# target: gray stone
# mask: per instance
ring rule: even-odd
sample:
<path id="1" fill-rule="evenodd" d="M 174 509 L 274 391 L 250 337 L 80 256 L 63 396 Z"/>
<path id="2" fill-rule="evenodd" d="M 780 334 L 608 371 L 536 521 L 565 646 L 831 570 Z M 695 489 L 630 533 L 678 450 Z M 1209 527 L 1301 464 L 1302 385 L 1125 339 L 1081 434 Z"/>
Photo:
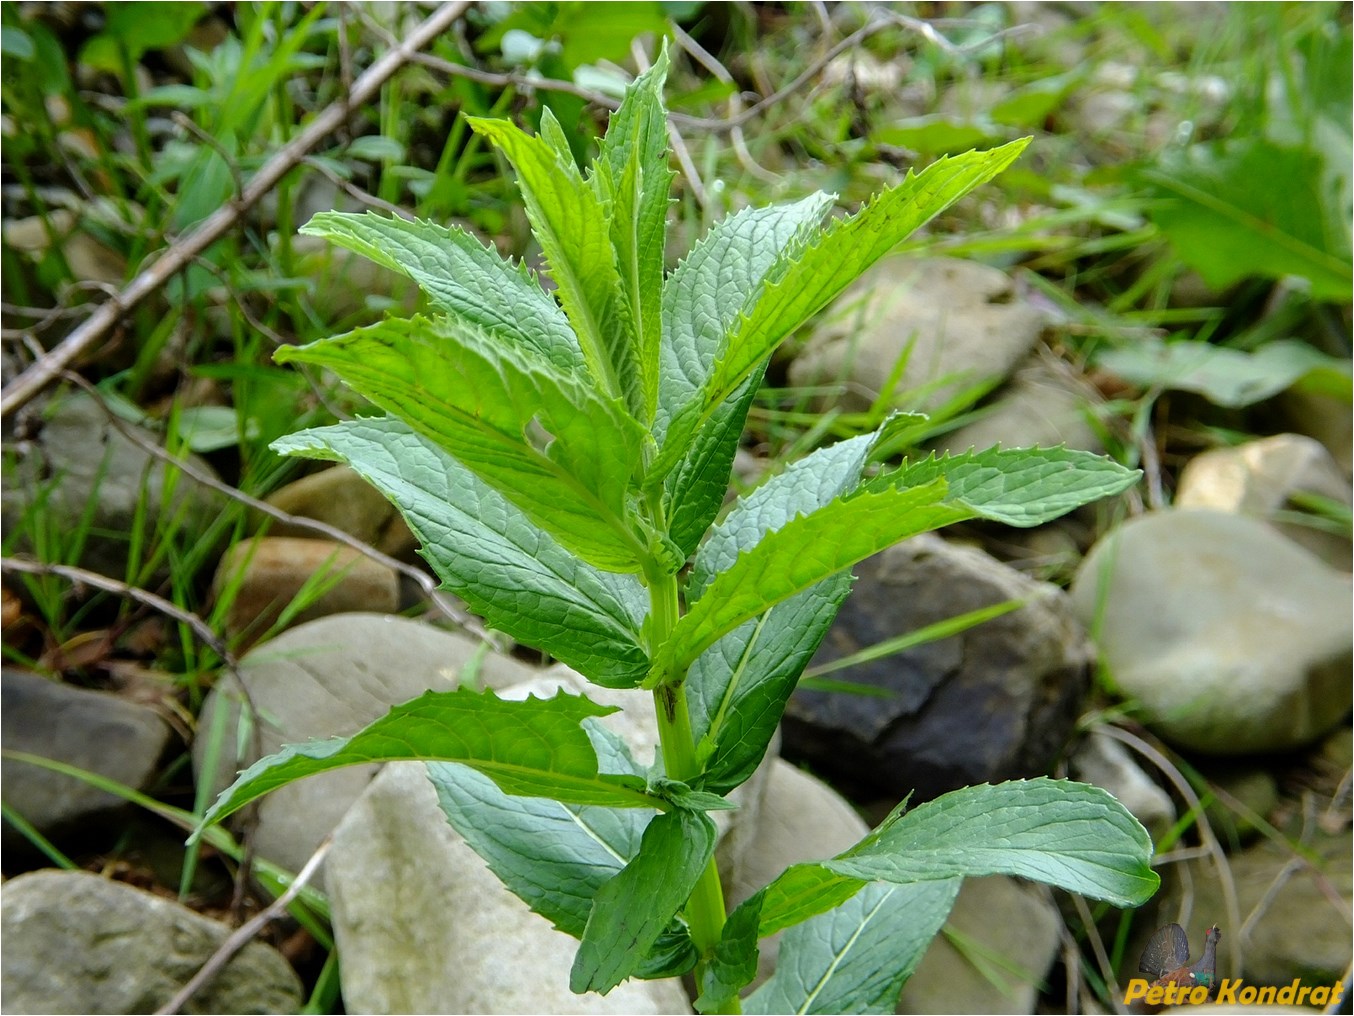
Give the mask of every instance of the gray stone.
<path id="1" fill-rule="evenodd" d="M 404 559 L 412 554 L 417 542 L 397 509 L 374 487 L 348 466 L 340 465 L 311 474 L 284 486 L 267 498 L 269 504 L 291 515 L 327 523 L 391 556 Z M 315 532 L 272 519 L 266 534 L 275 537 L 317 538 Z"/>
<path id="2" fill-rule="evenodd" d="M 1008 600 L 1024 600 L 1025 606 L 953 637 L 833 673 L 832 678 L 867 684 L 890 692 L 886 697 L 798 690 L 788 704 L 783 727 L 785 757 L 806 760 L 847 792 L 898 797 L 914 791 L 918 803 L 963 786 L 1047 773 L 1070 736 L 1090 681 L 1091 649 L 1061 589 L 1028 579 L 980 551 L 927 535 L 902 542 L 857 566 L 858 583 L 814 660 L 822 664 L 918 628 Z"/>
<path id="3" fill-rule="evenodd" d="M 25 874 L 7 882 L 0 898 L 0 923 L 3 958 L 0 973 L 5 1013 L 144 1013 L 157 1011 L 189 980 L 229 934 L 230 929 L 171 901 L 91 873 L 44 870 Z M 293 1013 L 302 1005 L 300 981 L 282 956 L 269 945 L 252 941 L 181 1010 L 188 1013 Z"/>
<path id="4" fill-rule="evenodd" d="M 688 1013 L 692 1011 L 679 981 L 625 981 L 606 995 L 572 995 L 567 984 L 578 942 L 535 913 L 506 889 L 445 820 L 422 763 L 389 764 L 350 810 L 336 832 L 328 864 L 336 943 L 343 958 L 341 972 L 344 1000 L 349 1011 L 369 1013 L 479 1013 L 639 1014 Z"/>
<path id="5" fill-rule="evenodd" d="M 1176 820 L 1176 809 L 1169 794 L 1154 782 L 1138 764 L 1125 746 L 1106 734 L 1093 730 L 1078 747 L 1069 760 L 1073 778 L 1097 786 L 1111 793 L 1157 840 L 1169 830 Z"/>
<path id="6" fill-rule="evenodd" d="M 80 689 L 21 670 L 6 668 L 0 674 L 0 721 L 5 748 L 63 762 L 101 775 L 139 791 L 148 789 L 172 735 L 168 726 L 153 710 L 110 693 Z M 127 808 L 123 799 L 93 787 L 86 782 L 7 757 L 0 764 L 4 802 L 44 834 L 60 839 L 73 832 L 85 833 Z M 4 850 L 23 849 L 24 839 L 8 823 L 4 824 Z"/>
<path id="7" fill-rule="evenodd" d="M 253 728 L 240 726 L 242 692 L 234 678 L 223 673 L 204 705 L 193 750 L 194 770 L 217 793 L 232 781 L 235 771 L 288 743 L 354 733 L 395 706 L 429 690 L 450 690 L 458 685 L 462 671 L 474 661 L 480 645 L 470 638 L 397 617 L 372 614 L 343 614 L 308 622 L 254 649 L 240 661 L 240 674 L 257 715 Z M 351 767 L 303 780 L 266 795 L 259 803 L 254 844 L 260 856 L 297 872 L 370 781 L 376 766 Z M 532 668 L 509 658 L 490 654 L 479 661 L 479 677 L 489 687 L 503 687 L 536 674 Z M 220 756 L 212 772 L 205 771 L 214 744 Z"/>
<path id="8" fill-rule="evenodd" d="M 1047 889 L 1003 876 L 966 879 L 947 922 L 948 933 L 936 936 L 919 966 L 902 991 L 897 1012 L 922 1014 L 945 1013 L 983 1013 L 1034 1014 L 1040 987 L 1059 952 L 1061 919 Z M 968 947 L 974 949 L 971 957 L 964 954 Z"/>
<path id="9" fill-rule="evenodd" d="M 882 261 L 860 278 L 842 299 L 838 317 L 818 334 L 788 368 L 791 383 L 797 386 L 845 385 L 839 405 L 848 411 L 865 410 L 887 390 L 889 403 L 905 408 L 934 408 L 967 387 L 1003 380 L 1034 347 L 1045 325 L 1043 311 L 1013 298 L 1012 281 L 999 269 L 958 259 L 891 259 Z M 918 405 L 908 391 L 928 386 Z M 899 362 L 907 363 L 899 381 L 893 382 Z"/>
<path id="10" fill-rule="evenodd" d="M 1295 494 L 1311 493 L 1348 507 L 1351 502 L 1350 485 L 1326 449 L 1314 439 L 1299 434 L 1282 434 L 1229 448 L 1212 449 L 1189 460 L 1181 474 L 1174 504 L 1179 508 L 1209 508 L 1242 514 L 1273 523 L 1276 529 L 1338 569 L 1350 571 L 1351 544 L 1348 537 L 1288 520 L 1300 507 L 1291 502 Z"/>
<path id="11" fill-rule="evenodd" d="M 1300 748 L 1344 722 L 1351 706 L 1351 581 L 1264 524 L 1242 516 L 1208 510 L 1176 510 L 1139 516 L 1112 531 L 1086 557 L 1071 590 L 1077 612 L 1089 626 L 1100 618 L 1099 643 L 1111 678 L 1122 694 L 1140 703 L 1146 724 L 1178 746 L 1223 756 Z"/>
<path id="12" fill-rule="evenodd" d="M 972 449 L 982 450 L 999 444 L 1007 448 L 1064 446 L 1099 453 L 1105 449 L 1091 421 L 1094 405 L 1101 401 L 1094 389 L 1045 363 L 1043 357 L 1036 357 L 1018 370 L 1011 383 L 1000 391 L 992 405 L 982 410 L 978 419 L 943 436 L 936 442 L 937 450 L 957 453 Z"/>
<path id="13" fill-rule="evenodd" d="M 314 593 L 306 593 L 305 605 L 287 623 L 292 626 L 329 615 L 355 612 L 394 613 L 398 604 L 398 577 L 394 570 L 348 546 L 331 540 L 282 537 L 258 537 L 233 545 L 220 559 L 213 583 L 216 596 L 230 595 L 223 623 L 228 636 L 248 646 L 266 635 L 309 584 Z"/>
<path id="14" fill-rule="evenodd" d="M 47 531 L 68 541 L 75 533 L 88 532 L 78 564 L 99 573 L 121 579 L 127 575 L 129 535 L 138 525 L 147 536 L 172 523 L 177 529 L 177 538 L 185 547 L 201 541 L 226 504 L 224 495 L 185 477 L 118 431 L 91 397 L 79 392 L 57 398 L 44 408 L 42 429 L 31 442 L 22 442 L 12 473 L 8 456 L 1 496 L 4 532 L 29 531 L 23 520 L 28 512 L 41 512 Z M 214 471 L 201 459 L 191 453 L 184 458 L 197 469 L 214 477 Z M 167 566 L 160 566 L 145 584 L 153 586 L 167 576 Z M 26 535 L 20 549 L 33 550 Z M 146 438 L 158 444 L 159 438 L 147 431 Z"/>

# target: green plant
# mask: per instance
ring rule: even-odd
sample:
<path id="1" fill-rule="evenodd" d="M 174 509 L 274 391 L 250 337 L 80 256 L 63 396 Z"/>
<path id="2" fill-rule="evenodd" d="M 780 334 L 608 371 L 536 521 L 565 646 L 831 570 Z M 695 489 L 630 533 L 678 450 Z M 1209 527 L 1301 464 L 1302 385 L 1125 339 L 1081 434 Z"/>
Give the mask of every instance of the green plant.
<path id="1" fill-rule="evenodd" d="M 529 217 L 558 287 L 559 304 L 530 275 L 459 230 L 372 215 L 320 214 L 305 228 L 417 280 L 436 313 L 391 320 L 276 355 L 329 368 L 390 415 L 306 431 L 275 443 L 280 452 L 348 462 L 403 510 L 435 572 L 494 627 L 550 653 L 600 686 L 651 691 L 662 749 L 647 772 L 596 719 L 613 711 L 579 695 L 509 702 L 467 689 L 423 695 L 351 737 L 291 747 L 252 766 L 218 800 L 203 821 L 213 823 L 281 784 L 339 766 L 399 758 L 425 759 L 447 818 L 527 904 L 580 941 L 570 987 L 606 992 L 626 978 L 695 974 L 701 1011 L 892 1012 L 900 987 L 944 922 L 964 876 L 1000 872 L 1047 881 L 1124 906 L 1142 903 L 1156 888 L 1146 831 L 1108 795 L 1093 787 L 1042 779 L 968 788 L 905 812 L 901 806 L 855 847 L 832 859 L 794 866 L 728 914 L 714 860 L 716 811 L 761 762 L 786 700 L 851 585 L 846 568 L 905 537 L 973 517 L 1031 526 L 1132 485 L 1136 474 L 1108 460 L 1064 449 L 988 451 L 914 461 L 872 474 L 869 458 L 910 416 L 812 453 L 740 500 L 716 526 L 743 421 L 772 349 L 914 229 L 1015 160 L 1025 142 L 943 160 L 880 195 L 855 215 L 818 227 L 832 200 L 824 194 L 726 217 L 665 280 L 662 258 L 669 189 L 662 59 L 629 90 L 585 176 L 548 109 L 536 137 L 498 119 L 472 122 L 515 166 Z M 744 1000 L 739 995 L 755 974 L 758 938 L 785 929 L 778 974 Z"/>

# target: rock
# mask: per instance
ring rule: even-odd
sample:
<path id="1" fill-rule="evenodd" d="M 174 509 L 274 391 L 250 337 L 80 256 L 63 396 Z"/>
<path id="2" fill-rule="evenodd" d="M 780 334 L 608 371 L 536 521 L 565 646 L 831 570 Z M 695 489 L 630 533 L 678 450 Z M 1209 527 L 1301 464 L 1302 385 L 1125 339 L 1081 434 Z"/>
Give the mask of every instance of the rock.
<path id="1" fill-rule="evenodd" d="M 5 749 L 46 757 L 90 771 L 142 792 L 151 786 L 170 739 L 170 727 L 152 710 L 110 693 L 80 689 L 24 671 L 6 667 L 0 674 L 0 721 Z M 49 838 L 61 839 L 72 833 L 88 835 L 92 827 L 101 826 L 128 807 L 123 799 L 93 787 L 83 781 L 7 757 L 0 762 L 0 775 L 5 803 Z M 4 825 L 3 850 L 26 850 L 27 841 L 7 821 Z"/>
<path id="2" fill-rule="evenodd" d="M 1093 389 L 1052 368 L 1039 357 L 1017 371 L 1011 384 L 999 392 L 995 402 L 983 411 L 979 419 L 943 436 L 936 444 L 937 450 L 959 453 L 971 449 L 981 450 L 999 444 L 1007 448 L 1064 446 L 1099 453 L 1104 450 L 1099 435 L 1090 422 L 1094 405 L 1101 401 Z"/>
<path id="3" fill-rule="evenodd" d="M 1032 581 L 978 550 L 954 546 L 927 534 L 898 544 L 859 565 L 857 586 L 814 659 L 820 664 L 953 616 L 1015 598 L 1027 605 L 954 637 L 834 673 L 832 677 L 888 690 L 890 697 L 799 691 L 789 701 L 784 720 L 784 755 L 808 762 L 848 791 L 899 798 L 913 790 L 918 803 L 966 785 L 1045 774 L 1069 738 L 1090 680 L 1091 649 L 1063 594 L 1054 586 Z"/>
<path id="4" fill-rule="evenodd" d="M 1077 614 L 1090 626 L 1100 617 L 1100 647 L 1109 672 L 1121 694 L 1138 702 L 1150 727 L 1179 747 L 1225 756 L 1303 747 L 1345 721 L 1351 705 L 1351 577 L 1340 574 L 1264 524 L 1243 516 L 1198 509 L 1151 513 L 1129 521 L 1102 539 L 1085 559 L 1071 589 Z"/>
<path id="5" fill-rule="evenodd" d="M 1169 794 L 1154 782 L 1142 769 L 1124 745 L 1106 734 L 1093 730 L 1071 756 L 1070 767 L 1074 778 L 1098 786 L 1112 794 L 1152 835 L 1154 842 L 1159 840 L 1176 821 L 1176 809 Z"/>
<path id="6" fill-rule="evenodd" d="M 1061 919 L 1047 889 L 1004 876 L 966 879 L 947 922 L 947 929 L 964 948 L 945 934 L 937 935 L 901 995 L 897 1013 L 989 1013 L 1034 1014 L 1041 985 L 1059 951 Z"/>
<path id="7" fill-rule="evenodd" d="M 374 487 L 348 466 L 335 466 L 301 478 L 275 491 L 267 500 L 270 505 L 292 515 L 327 523 L 393 557 L 407 559 L 413 552 L 417 542 L 396 508 Z M 275 520 L 269 522 L 268 535 L 274 537 L 318 538 L 318 533 Z"/>
<path id="8" fill-rule="evenodd" d="M 850 309 L 839 320 L 819 333 L 789 367 L 790 382 L 798 387 L 845 384 L 845 393 L 837 404 L 847 411 L 864 411 L 887 389 L 891 403 L 906 408 L 933 408 L 967 388 L 1005 378 L 1034 347 L 1045 325 L 1043 311 L 1014 299 L 1011 281 L 1000 269 L 957 259 L 891 259 L 880 262 L 853 285 L 839 305 Z M 908 392 L 928 386 L 919 404 Z M 907 366 L 895 382 L 896 368 L 904 360 Z"/>
<path id="9" fill-rule="evenodd" d="M 778 758 L 769 765 L 757 822 L 740 824 L 734 836 L 746 837 L 743 864 L 725 880 L 727 904 L 733 908 L 772 881 L 793 864 L 830 858 L 858 842 L 870 829 L 848 802 L 823 782 Z M 758 985 L 774 972 L 781 937 L 779 933 L 759 942 L 758 976 L 751 987 Z"/>
<path id="10" fill-rule="evenodd" d="M 1210 450 L 1190 459 L 1181 474 L 1175 500 L 1176 508 L 1209 508 L 1241 514 L 1271 522 L 1281 532 L 1339 570 L 1350 570 L 1351 543 L 1348 537 L 1275 517 L 1301 509 L 1291 501 L 1295 494 L 1311 493 L 1348 507 L 1351 503 L 1350 485 L 1326 449 L 1314 439 L 1296 434 L 1282 434 L 1233 447 Z"/>
<path id="11" fill-rule="evenodd" d="M 0 900 L 0 925 L 4 956 L 0 971 L 5 1013 L 144 1013 L 157 1011 L 193 976 L 231 931 L 224 925 L 201 916 L 172 901 L 91 873 L 45 870 L 22 875 L 7 882 Z M 297 976 L 276 949 L 255 940 L 244 947 L 181 1011 L 189 1013 L 294 1013 L 304 1000 Z"/>
<path id="12" fill-rule="evenodd" d="M 291 626 L 328 615 L 356 612 L 392 613 L 398 608 L 398 576 L 394 570 L 345 545 L 331 540 L 282 537 L 258 537 L 233 545 L 221 558 L 212 584 L 216 597 L 230 597 L 223 624 L 229 637 L 251 644 L 267 634 L 298 595 L 304 595 L 306 605 L 286 622 Z"/>
<path id="13" fill-rule="evenodd" d="M 6 534 L 20 533 L 19 548 L 32 553 L 32 524 L 24 517 L 40 511 L 46 533 L 68 545 L 79 534 L 86 535 L 78 563 L 85 568 L 122 580 L 128 573 L 129 534 L 139 529 L 150 539 L 164 528 L 173 532 L 175 542 L 186 548 L 202 541 L 227 502 L 223 495 L 184 476 L 119 432 L 91 397 L 78 392 L 54 400 L 45 407 L 43 426 L 33 441 L 20 443 L 20 455 L 11 468 L 8 455 L 0 497 Z M 168 567 L 162 564 L 140 583 L 151 588 L 168 577 Z M 199 457 L 189 454 L 183 458 L 195 468 L 213 477 L 216 473 Z M 146 438 L 158 445 L 159 437 L 145 430 Z M 128 430 L 137 430 L 134 424 L 123 423 Z"/>
<path id="14" fill-rule="evenodd" d="M 1162 869 L 1163 888 L 1159 898 L 1159 914 L 1177 914 L 1187 893 L 1198 926 L 1220 923 L 1224 937 L 1219 949 L 1218 975 L 1243 978 L 1248 984 L 1284 986 L 1297 979 L 1313 987 L 1340 981 L 1349 966 L 1352 946 L 1349 904 L 1354 885 L 1350 862 L 1354 839 L 1348 828 L 1330 836 L 1316 831 L 1306 848 L 1316 860 L 1315 866 L 1293 850 L 1265 838 L 1228 857 L 1242 929 L 1227 927 L 1227 899 L 1213 865 L 1205 859 L 1188 860 L 1189 876 L 1170 873 L 1171 866 Z M 1139 952 L 1129 951 L 1134 969 Z M 1240 967 L 1233 961 L 1239 955 Z"/>
<path id="15" fill-rule="evenodd" d="M 341 974 L 345 1006 L 351 1012 L 556 1013 L 690 1013 L 690 1007 L 679 981 L 626 981 L 606 995 L 572 995 L 567 984 L 578 942 L 553 927 L 508 891 L 446 821 L 422 763 L 396 763 L 386 766 L 340 824 L 327 862 L 336 942 L 343 958 Z"/>
<path id="16" fill-rule="evenodd" d="M 199 781 L 208 780 L 213 796 L 234 780 L 235 771 L 288 743 L 354 733 L 395 706 L 431 689 L 448 690 L 457 686 L 462 671 L 476 662 L 480 644 L 467 637 L 398 617 L 370 614 L 344 614 L 309 622 L 255 648 L 240 661 L 239 671 L 257 715 L 255 725 L 257 744 L 240 732 L 241 691 L 233 678 L 223 673 L 204 704 L 193 749 L 194 770 Z M 351 767 L 303 780 L 264 796 L 259 804 L 254 844 L 260 856 L 297 872 L 370 781 L 377 767 Z M 503 687 L 534 675 L 533 669 L 512 659 L 491 654 L 479 661 L 479 677 L 489 687 Z M 242 743 L 245 751 L 237 759 L 232 749 Z M 207 764 L 214 751 L 219 756 L 214 768 Z"/>

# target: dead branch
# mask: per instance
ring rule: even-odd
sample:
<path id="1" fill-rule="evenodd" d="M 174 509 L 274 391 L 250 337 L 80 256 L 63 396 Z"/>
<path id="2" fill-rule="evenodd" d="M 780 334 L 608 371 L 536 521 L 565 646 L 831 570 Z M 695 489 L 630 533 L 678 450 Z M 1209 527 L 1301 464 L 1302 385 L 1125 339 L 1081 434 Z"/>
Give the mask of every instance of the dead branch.
<path id="1" fill-rule="evenodd" d="M 422 48 L 447 29 L 470 5 L 470 0 L 445 3 L 359 77 L 348 94 L 325 107 L 304 128 L 267 160 L 240 194 L 165 249 L 160 257 L 48 352 L 0 391 L 0 418 L 18 410 L 47 385 L 79 355 L 94 345 L 131 310 L 159 289 L 204 250 L 231 229 L 247 210 L 263 198 L 311 149 L 345 122 L 352 112 L 376 95 L 381 86 Z"/>

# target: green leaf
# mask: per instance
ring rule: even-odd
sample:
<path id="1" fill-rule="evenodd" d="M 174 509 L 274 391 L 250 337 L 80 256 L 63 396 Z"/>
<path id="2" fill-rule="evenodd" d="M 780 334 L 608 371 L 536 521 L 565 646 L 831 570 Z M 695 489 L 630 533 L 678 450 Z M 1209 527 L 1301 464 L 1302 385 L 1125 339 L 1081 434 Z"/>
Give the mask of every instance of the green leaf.
<path id="1" fill-rule="evenodd" d="M 948 917 L 962 882 L 960 878 L 908 884 L 872 884 L 866 886 L 840 906 L 787 931 L 782 939 L 776 973 L 742 1004 L 748 1014 L 824 1013 L 893 1013 L 896 1009 L 899 993 Z"/>
<path id="2" fill-rule="evenodd" d="M 661 303 L 663 286 L 666 221 L 672 173 L 668 164 L 667 122 L 662 102 L 662 90 L 670 63 L 666 47 L 654 65 L 631 85 L 619 109 L 612 116 L 593 171 L 602 199 L 610 206 L 610 235 L 620 276 L 620 283 L 633 325 L 644 399 L 644 420 L 653 420 L 658 400 L 659 354 L 662 335 Z"/>
<path id="3" fill-rule="evenodd" d="M 514 505 L 436 445 L 395 418 L 355 420 L 297 433 L 273 443 L 275 452 L 346 462 L 397 506 L 422 545 L 422 553 L 444 585 L 463 599 L 490 627 L 505 632 L 519 642 L 538 647 L 600 685 L 621 688 L 638 686 L 650 663 L 640 643 L 640 629 L 648 608 L 648 598 L 637 577 L 599 571 L 569 553 Z"/>
<path id="4" fill-rule="evenodd" d="M 1120 906 L 1138 906 L 1150 899 L 1160 882 L 1150 866 L 1153 846 L 1147 833 L 1117 800 L 1099 787 L 1040 778 L 964 788 L 919 806 L 871 836 L 873 841 L 822 864 L 828 870 L 857 879 L 908 883 L 967 875 L 1009 874 L 1047 883 Z"/>
<path id="5" fill-rule="evenodd" d="M 739 211 L 716 224 L 669 276 L 662 293 L 663 331 L 655 434 L 661 443 L 670 419 L 695 400 L 706 383 L 723 340 L 786 246 L 802 243 L 831 206 L 832 196 L 819 193 L 794 203 Z M 751 401 L 760 382 L 759 369 L 728 399 L 715 409 L 706 425 L 694 435 L 683 458 L 666 479 L 664 501 L 670 536 L 686 555 L 693 552 L 723 503 L 733 460 Z"/>
<path id="6" fill-rule="evenodd" d="M 737 997 L 740 989 L 751 982 L 757 974 L 758 949 L 757 944 L 759 936 L 757 914 L 766 891 L 764 888 L 730 914 L 723 928 L 720 941 L 716 944 L 709 963 L 701 970 L 699 983 L 700 993 L 694 1004 L 699 1013 L 726 1011 L 727 1004 Z"/>
<path id="7" fill-rule="evenodd" d="M 449 320 L 420 318 L 394 319 L 300 347 L 280 347 L 275 356 L 280 362 L 301 361 L 331 368 L 350 386 L 453 454 L 459 461 L 515 503 L 530 519 L 570 550 L 597 567 L 615 571 L 637 571 L 643 547 L 626 523 L 629 480 L 638 463 L 642 431 L 618 404 L 524 350 L 506 348 L 478 328 Z"/>
<path id="8" fill-rule="evenodd" d="M 1218 406 L 1239 408 L 1263 401 L 1313 374 L 1329 374 L 1341 377 L 1345 401 L 1349 401 L 1350 360 L 1328 356 L 1297 340 L 1278 340 L 1265 343 L 1251 353 L 1196 341 L 1170 343 L 1140 342 L 1122 348 L 1106 350 L 1097 357 L 1097 364 L 1127 381 L 1145 387 L 1160 387 L 1199 393 Z"/>
<path id="9" fill-rule="evenodd" d="M 943 478 L 948 488 L 946 502 L 970 509 L 975 516 L 1019 527 L 1031 527 L 1046 523 L 1082 505 L 1123 492 L 1137 482 L 1141 471 L 1126 468 L 1103 456 L 1062 447 L 1047 449 L 1005 449 L 995 447 L 979 452 L 968 452 L 909 463 L 866 484 L 867 489 L 925 484 Z"/>
<path id="10" fill-rule="evenodd" d="M 472 117 L 467 120 L 476 132 L 486 137 L 506 155 L 516 170 L 529 221 L 550 267 L 562 304 L 580 341 L 588 367 L 605 393 L 624 402 L 637 419 L 646 419 L 638 353 L 633 344 L 633 329 L 622 290 L 604 206 L 596 191 L 584 181 L 572 158 L 561 154 L 542 136 L 530 137 L 508 121 Z M 542 114 L 542 133 L 558 129 L 558 123 L 548 108 Z"/>
<path id="11" fill-rule="evenodd" d="M 808 515 L 797 517 L 764 536 L 754 547 L 740 553 L 733 565 L 716 576 L 675 627 L 670 638 L 656 651 L 650 680 L 662 680 L 664 675 L 682 673 L 723 635 L 771 607 L 900 540 L 972 516 L 972 511 L 945 503 L 946 488 L 943 478 L 910 488 L 860 492 L 848 498 L 835 500 Z"/>
<path id="12" fill-rule="evenodd" d="M 463 229 L 445 227 L 426 221 L 355 213 L 321 212 L 299 230 L 304 235 L 319 236 L 415 281 L 437 308 L 479 326 L 509 346 L 526 345 L 563 370 L 581 371 L 584 363 L 580 347 L 564 313 L 525 268 L 504 261 L 493 248 L 482 244 Z"/>
<path id="13" fill-rule="evenodd" d="M 1215 289 L 1223 289 L 1248 276 L 1275 278 L 1291 275 L 1307 278 L 1317 299 L 1349 302 L 1354 267 L 1351 263 L 1350 224 L 1321 186 L 1323 163 L 1320 153 L 1307 148 L 1283 146 L 1262 138 L 1250 137 L 1219 145 L 1193 145 L 1184 154 L 1142 174 L 1163 198 L 1149 212 L 1181 257 Z"/>
<path id="14" fill-rule="evenodd" d="M 840 875 L 829 870 L 819 863 L 804 863 L 791 866 L 766 887 L 759 914 L 758 935 L 764 937 L 800 923 L 843 904 L 869 883 Z"/>
<path id="15" fill-rule="evenodd" d="M 867 268 L 932 217 L 1009 166 L 1026 146 L 1028 138 L 985 152 L 973 152 L 939 160 L 917 174 L 910 173 L 901 184 L 878 195 L 855 215 L 832 222 L 825 230 L 781 252 L 775 266 L 730 331 L 698 400 L 679 413 L 668 429 L 661 452 L 645 481 L 665 475 L 684 454 L 687 442 L 719 405 L 729 398 L 784 339 L 830 303 Z"/>
<path id="16" fill-rule="evenodd" d="M 712 857 L 716 840 L 715 824 L 702 813 L 679 809 L 654 817 L 645 830 L 639 850 L 624 868 L 597 893 L 571 973 L 570 986 L 575 993 L 590 991 L 607 992 L 635 972 L 677 912 L 684 905 Z"/>
<path id="17" fill-rule="evenodd" d="M 599 773 L 596 752 L 580 724 L 583 719 L 611 714 L 616 708 L 598 705 L 585 697 L 560 693 L 550 699 L 502 700 L 490 693 L 460 689 L 450 692 L 429 692 L 394 709 L 352 736 L 289 746 L 249 767 L 220 796 L 203 819 L 203 826 L 217 822 L 259 797 L 299 779 L 350 765 L 399 760 L 459 761 L 485 774 L 507 793 L 554 799 L 576 804 L 652 808 L 659 802 L 644 792 L 643 781 L 631 777 Z"/>
<path id="18" fill-rule="evenodd" d="M 562 931 L 581 939 L 595 895 L 636 854 L 651 814 L 642 809 L 584 806 L 547 799 L 506 794 L 493 780 L 465 765 L 433 762 L 426 767 L 448 821 L 513 893 Z M 644 777 L 615 736 L 589 720 L 584 722 L 602 759 L 599 768 L 638 778 Z"/>
<path id="19" fill-rule="evenodd" d="M 851 585 L 850 574 L 840 573 L 818 583 L 729 632 L 695 660 L 688 675 L 687 691 L 693 731 L 706 759 L 703 786 L 716 792 L 726 791 L 744 781 L 759 764 L 791 691 L 828 629 Z M 767 533 L 801 514 L 812 512 L 854 488 L 879 435 L 871 434 L 843 441 L 805 457 L 739 500 L 702 546 L 692 566 L 688 591 L 697 600 L 720 572 L 732 566 L 740 552 L 755 547 Z"/>

